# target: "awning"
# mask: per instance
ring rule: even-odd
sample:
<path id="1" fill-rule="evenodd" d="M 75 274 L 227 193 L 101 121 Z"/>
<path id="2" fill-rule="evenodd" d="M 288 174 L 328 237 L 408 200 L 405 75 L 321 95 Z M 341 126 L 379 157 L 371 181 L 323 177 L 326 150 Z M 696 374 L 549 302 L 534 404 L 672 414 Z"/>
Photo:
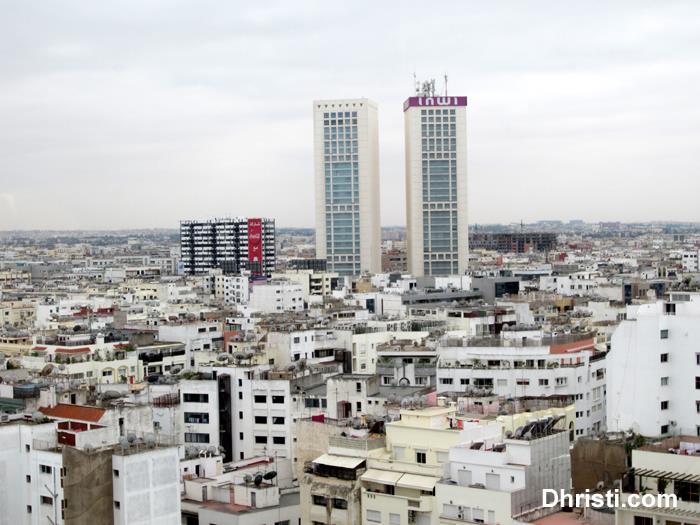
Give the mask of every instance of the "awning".
<path id="1" fill-rule="evenodd" d="M 365 458 L 350 457 L 333 455 L 329 454 L 325 454 L 312 461 L 313 463 L 349 469 L 355 469 L 359 465 L 365 461 Z"/>
<path id="2" fill-rule="evenodd" d="M 410 488 L 419 490 L 432 491 L 439 480 L 439 478 L 435 477 L 411 474 L 404 474 L 398 481 L 396 485 L 399 487 Z"/>
<path id="3" fill-rule="evenodd" d="M 690 474 L 650 469 L 634 469 L 633 474 L 636 476 L 650 477 L 657 478 L 662 478 L 675 481 L 683 481 L 696 483 L 700 482 L 700 476 L 694 474 Z"/>
<path id="4" fill-rule="evenodd" d="M 402 477 L 403 473 L 373 469 L 369 469 L 359 478 L 363 481 L 395 486 L 398 480 Z"/>

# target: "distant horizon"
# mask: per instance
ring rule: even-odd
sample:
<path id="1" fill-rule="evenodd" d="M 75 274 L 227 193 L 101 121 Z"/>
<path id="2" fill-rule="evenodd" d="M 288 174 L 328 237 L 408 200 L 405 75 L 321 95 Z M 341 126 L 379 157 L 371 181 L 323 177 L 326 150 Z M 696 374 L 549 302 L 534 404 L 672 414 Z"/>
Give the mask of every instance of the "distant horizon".
<path id="1" fill-rule="evenodd" d="M 83 228 L 67 229 L 44 229 L 40 228 L 32 229 L 18 229 L 0 230 L 0 234 L 15 233 L 69 233 L 74 232 L 99 233 L 103 232 L 108 233 L 124 232 L 149 231 L 178 232 L 180 227 L 135 227 L 133 228 L 105 228 L 87 229 Z M 559 222 L 563 225 L 567 225 L 573 222 L 581 224 L 590 225 L 605 223 L 618 223 L 622 225 L 642 224 L 657 225 L 695 225 L 700 226 L 700 221 L 653 220 L 641 221 L 604 220 L 594 221 L 583 221 L 579 223 L 577 219 L 541 219 L 534 222 L 523 222 L 522 226 L 532 226 L 542 222 Z M 497 226 L 520 226 L 521 222 L 495 222 L 487 223 L 469 223 L 470 230 L 476 226 L 482 226 L 486 227 Z M 297 226 L 279 225 L 276 221 L 275 229 L 295 229 L 314 230 L 315 226 Z M 406 229 L 405 225 L 382 225 L 381 229 Z"/>

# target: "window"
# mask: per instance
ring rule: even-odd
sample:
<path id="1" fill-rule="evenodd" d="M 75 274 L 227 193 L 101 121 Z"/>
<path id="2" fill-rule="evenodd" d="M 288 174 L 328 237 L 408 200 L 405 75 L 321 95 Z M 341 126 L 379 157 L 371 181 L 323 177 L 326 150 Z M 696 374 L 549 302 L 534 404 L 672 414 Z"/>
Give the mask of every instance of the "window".
<path id="1" fill-rule="evenodd" d="M 31 483 L 31 477 L 30 475 L 26 475 L 26 481 L 27 483 Z"/>
<path id="2" fill-rule="evenodd" d="M 660 339 L 668 339 L 669 333 L 668 329 L 664 329 L 660 330 Z"/>
<path id="3" fill-rule="evenodd" d="M 517 379 L 516 382 L 516 384 L 521 386 L 525 386 L 529 385 L 529 379 Z"/>
<path id="4" fill-rule="evenodd" d="M 664 363 L 668 362 L 668 353 L 662 353 L 660 356 L 660 362 Z"/>
<path id="5" fill-rule="evenodd" d="M 283 425 L 285 422 L 285 417 L 281 416 L 273 416 L 272 419 L 272 424 L 277 425 Z"/>
<path id="6" fill-rule="evenodd" d="M 367 509 L 366 514 L 366 520 L 369 522 L 381 523 L 381 512 L 379 511 Z"/>
<path id="7" fill-rule="evenodd" d="M 45 465 L 41 464 L 43 465 L 40 465 L 40 472 L 45 474 L 49 474 L 52 473 L 52 468 L 51 466 Z"/>
<path id="8" fill-rule="evenodd" d="M 440 378 L 440 383 L 449 385 L 453 384 L 453 379 L 451 378 Z"/>
<path id="9" fill-rule="evenodd" d="M 118 501 L 114 501 L 114 508 L 116 509 L 120 509 L 120 502 Z"/>
<path id="10" fill-rule="evenodd" d="M 362 386 L 361 382 L 356 382 L 356 392 L 362 392 Z"/>
<path id="11" fill-rule="evenodd" d="M 208 403 L 208 394 L 186 393 L 183 396 L 184 402 L 204 403 Z"/>
<path id="12" fill-rule="evenodd" d="M 426 462 L 426 453 L 424 452 L 416 452 L 416 462 L 420 464 L 425 464 Z"/>
<path id="13" fill-rule="evenodd" d="M 30 452 L 31 448 L 29 444 L 26 444 L 25 446 L 25 450 L 26 452 Z"/>
<path id="14" fill-rule="evenodd" d="M 115 469 L 113 471 L 113 476 L 115 477 L 119 477 L 119 470 Z"/>
<path id="15" fill-rule="evenodd" d="M 639 516 L 635 515 L 634 518 L 634 522 L 633 520 L 634 525 L 654 525 L 654 520 L 652 517 L 644 516 Z"/>
<path id="16" fill-rule="evenodd" d="M 272 403 L 275 404 L 283 404 L 284 402 L 284 396 L 278 395 L 273 395 L 272 398 Z"/>
<path id="17" fill-rule="evenodd" d="M 273 436 L 273 444 L 280 445 L 284 445 L 286 441 L 285 437 L 281 436 Z"/>
<path id="18" fill-rule="evenodd" d="M 698 483 L 687 482 L 681 481 L 674 481 L 674 490 L 678 498 L 683 501 L 692 502 L 696 503 L 700 502 L 700 494 L 699 490 L 700 486 Z"/>
<path id="19" fill-rule="evenodd" d="M 265 416 L 255 416 L 254 419 L 255 424 L 267 424 L 267 417 Z"/>
<path id="20" fill-rule="evenodd" d="M 539 381 L 538 380 L 540 386 L 548 386 L 549 382 L 548 379 L 546 379 L 540 378 Z"/>
<path id="21" fill-rule="evenodd" d="M 661 381 L 661 386 L 668 386 L 669 382 L 669 378 L 667 377 L 661 377 L 660 383 Z"/>
<path id="22" fill-rule="evenodd" d="M 392 525 L 400 525 L 401 523 L 401 518 L 400 514 L 394 513 L 390 513 L 389 516 L 389 524 Z"/>
<path id="23" fill-rule="evenodd" d="M 184 422 L 192 424 L 209 424 L 209 413 L 188 412 L 184 412 Z"/>
<path id="24" fill-rule="evenodd" d="M 185 433 L 184 438 L 185 436 L 185 442 L 190 443 L 210 443 L 209 434 L 203 433 Z"/>
<path id="25" fill-rule="evenodd" d="M 667 425 L 662 425 L 660 431 L 661 435 L 666 434 L 669 432 L 669 426 Z"/>
<path id="26" fill-rule="evenodd" d="M 361 412 L 362 410 L 362 403 L 359 401 L 357 401 L 356 404 L 356 410 L 357 412 Z"/>
<path id="27" fill-rule="evenodd" d="M 255 437 L 255 443 L 258 444 L 267 444 L 267 436 L 263 436 L 257 435 Z"/>
<path id="28" fill-rule="evenodd" d="M 469 385 L 470 380 L 468 379 L 470 378 L 461 378 L 460 380 L 460 384 L 463 385 Z"/>
<path id="29" fill-rule="evenodd" d="M 333 506 L 333 508 L 340 509 L 347 509 L 348 505 L 347 500 L 339 498 L 333 498 L 332 502 Z"/>
<path id="30" fill-rule="evenodd" d="M 255 395 L 254 398 L 254 402 L 257 403 L 266 403 L 267 399 L 267 396 L 265 395 Z"/>
<path id="31" fill-rule="evenodd" d="M 27 505 L 26 509 L 27 513 L 32 513 L 32 509 L 31 505 Z"/>
<path id="32" fill-rule="evenodd" d="M 243 418 L 243 412 L 241 411 L 239 411 L 239 419 L 242 420 Z"/>
<path id="33" fill-rule="evenodd" d="M 698 376 L 696 376 L 695 379 L 695 387 L 696 389 L 700 389 L 700 377 Z"/>
<path id="34" fill-rule="evenodd" d="M 661 410 L 667 410 L 669 405 L 669 401 L 661 401 Z"/>
<path id="35" fill-rule="evenodd" d="M 312 504 L 314 505 L 326 507 L 327 505 L 327 499 L 325 496 L 319 495 L 312 495 Z"/>

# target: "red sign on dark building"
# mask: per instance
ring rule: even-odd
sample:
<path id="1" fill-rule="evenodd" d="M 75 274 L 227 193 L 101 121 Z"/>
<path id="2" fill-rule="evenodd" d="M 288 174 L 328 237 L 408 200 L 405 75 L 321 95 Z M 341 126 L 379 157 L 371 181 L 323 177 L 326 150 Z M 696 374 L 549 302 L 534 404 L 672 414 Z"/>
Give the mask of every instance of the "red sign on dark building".
<path id="1" fill-rule="evenodd" d="M 249 267 L 253 274 L 261 274 L 262 272 L 263 249 L 262 242 L 262 220 L 258 218 L 248 219 L 248 253 Z"/>

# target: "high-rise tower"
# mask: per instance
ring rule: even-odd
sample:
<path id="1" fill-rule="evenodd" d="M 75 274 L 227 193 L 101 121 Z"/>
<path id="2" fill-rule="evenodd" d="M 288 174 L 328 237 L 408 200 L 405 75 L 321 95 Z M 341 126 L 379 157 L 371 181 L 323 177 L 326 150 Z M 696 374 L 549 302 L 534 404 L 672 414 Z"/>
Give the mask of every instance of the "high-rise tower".
<path id="1" fill-rule="evenodd" d="M 377 273 L 381 270 L 380 235 L 378 141 L 377 105 L 368 99 L 319 100 L 313 103 L 314 126 L 316 227 L 316 252 L 318 258 L 327 258 L 327 269 L 344 275 L 357 275 L 366 271 Z"/>
<path id="2" fill-rule="evenodd" d="M 414 276 L 462 274 L 467 270 L 468 252 L 467 179 L 466 96 L 435 96 L 434 81 L 423 83 L 416 91 L 416 96 L 411 96 L 404 102 L 407 232 L 407 259 L 409 272 Z"/>

